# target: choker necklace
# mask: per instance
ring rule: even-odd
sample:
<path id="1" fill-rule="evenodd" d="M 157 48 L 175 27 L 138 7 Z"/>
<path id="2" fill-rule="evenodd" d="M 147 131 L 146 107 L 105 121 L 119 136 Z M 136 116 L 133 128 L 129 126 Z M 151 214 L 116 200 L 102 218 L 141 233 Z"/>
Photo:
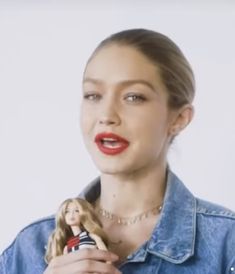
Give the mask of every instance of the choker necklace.
<path id="1" fill-rule="evenodd" d="M 142 220 L 147 218 L 151 215 L 156 215 L 160 213 L 162 209 L 162 204 L 154 207 L 137 215 L 130 217 L 121 217 L 110 212 L 101 207 L 98 207 L 97 210 L 98 213 L 105 218 L 116 222 L 117 224 L 122 225 L 132 225 L 137 223 L 138 222 L 142 221 Z"/>

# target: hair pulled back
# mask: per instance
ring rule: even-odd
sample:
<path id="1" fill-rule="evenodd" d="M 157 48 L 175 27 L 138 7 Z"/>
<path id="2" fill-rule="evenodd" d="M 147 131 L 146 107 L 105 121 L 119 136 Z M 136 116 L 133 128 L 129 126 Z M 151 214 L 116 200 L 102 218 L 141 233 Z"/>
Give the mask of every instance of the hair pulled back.
<path id="1" fill-rule="evenodd" d="M 193 72 L 189 63 L 180 49 L 170 38 L 160 33 L 151 30 L 143 29 L 130 29 L 113 34 L 102 41 L 94 51 L 90 59 L 91 60 L 100 49 L 112 44 L 116 44 L 126 46 L 130 46 L 136 49 L 148 58 L 159 70 L 163 82 L 168 92 L 168 106 L 173 109 L 177 109 L 187 104 L 191 104 L 193 100 L 195 92 L 195 81 Z"/>

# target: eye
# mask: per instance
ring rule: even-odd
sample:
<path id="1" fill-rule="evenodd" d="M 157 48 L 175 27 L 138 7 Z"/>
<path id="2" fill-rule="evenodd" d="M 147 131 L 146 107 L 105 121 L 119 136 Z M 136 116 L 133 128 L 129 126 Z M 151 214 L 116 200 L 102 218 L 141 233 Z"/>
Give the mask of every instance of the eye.
<path id="1" fill-rule="evenodd" d="M 83 97 L 85 100 L 94 101 L 99 101 L 97 100 L 101 99 L 101 95 L 94 93 L 85 93 Z"/>
<path id="2" fill-rule="evenodd" d="M 79 213 L 79 211 L 80 210 L 76 209 L 75 212 Z"/>
<path id="3" fill-rule="evenodd" d="M 127 94 L 124 99 L 129 102 L 141 102 L 146 100 L 146 99 L 143 95 L 133 94 Z"/>

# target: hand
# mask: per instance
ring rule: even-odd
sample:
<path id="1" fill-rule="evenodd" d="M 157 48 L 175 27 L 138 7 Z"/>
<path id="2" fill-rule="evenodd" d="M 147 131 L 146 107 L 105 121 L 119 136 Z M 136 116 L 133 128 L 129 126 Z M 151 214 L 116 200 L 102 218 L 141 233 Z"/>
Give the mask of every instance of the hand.
<path id="1" fill-rule="evenodd" d="M 110 252 L 96 249 L 83 249 L 53 258 L 43 274 L 69 274 L 67 273 L 73 274 L 92 273 L 113 274 L 122 274 L 119 270 L 110 263 L 105 262 L 114 262 L 118 260 L 118 256 Z"/>

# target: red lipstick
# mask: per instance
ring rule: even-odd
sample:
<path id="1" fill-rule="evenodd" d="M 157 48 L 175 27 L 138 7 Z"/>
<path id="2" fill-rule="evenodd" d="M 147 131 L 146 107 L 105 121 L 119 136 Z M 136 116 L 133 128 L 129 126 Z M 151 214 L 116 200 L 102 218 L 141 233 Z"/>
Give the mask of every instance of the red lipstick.
<path id="1" fill-rule="evenodd" d="M 120 153 L 126 149 L 129 145 L 129 142 L 125 139 L 113 133 L 108 133 L 104 132 L 104 133 L 97 134 L 95 137 L 95 142 L 102 153 L 109 155 L 115 155 Z"/>

